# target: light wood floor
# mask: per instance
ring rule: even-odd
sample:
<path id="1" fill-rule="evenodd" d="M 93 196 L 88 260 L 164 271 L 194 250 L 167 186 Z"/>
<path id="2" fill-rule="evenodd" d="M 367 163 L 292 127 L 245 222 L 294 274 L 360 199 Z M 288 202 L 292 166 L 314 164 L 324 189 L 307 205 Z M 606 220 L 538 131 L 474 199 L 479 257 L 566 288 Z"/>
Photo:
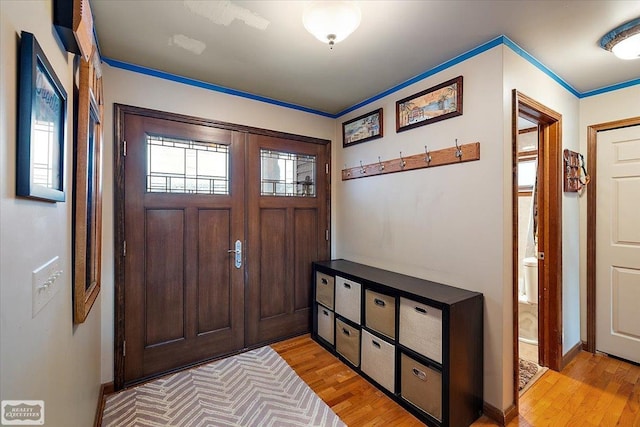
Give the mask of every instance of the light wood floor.
<path id="1" fill-rule="evenodd" d="M 582 352 L 561 373 L 548 370 L 520 399 L 520 415 L 508 426 L 605 426 L 640 427 L 640 367 L 600 355 Z M 308 334 L 272 345 L 274 349 L 288 362 L 297 373 L 334 411 L 349 427 L 366 426 L 407 426 L 422 425 L 417 419 L 312 340 Z M 483 415 L 473 426 L 497 426 L 497 424 Z"/>

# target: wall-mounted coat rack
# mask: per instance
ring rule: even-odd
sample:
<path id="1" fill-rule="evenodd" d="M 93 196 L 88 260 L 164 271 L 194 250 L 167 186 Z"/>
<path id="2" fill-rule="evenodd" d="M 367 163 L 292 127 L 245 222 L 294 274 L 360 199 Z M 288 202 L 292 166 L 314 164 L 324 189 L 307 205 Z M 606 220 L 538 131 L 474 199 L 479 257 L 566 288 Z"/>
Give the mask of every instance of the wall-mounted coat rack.
<path id="1" fill-rule="evenodd" d="M 458 145 L 456 140 L 456 146 L 433 151 L 429 151 L 427 146 L 425 146 L 425 152 L 404 157 L 400 151 L 400 157 L 395 159 L 382 161 L 378 158 L 378 163 L 363 165 L 361 161 L 360 166 L 342 169 L 342 181 L 347 180 L 372 176 L 406 171 L 472 161 L 480 159 L 480 143 L 476 142 L 460 145 Z"/>

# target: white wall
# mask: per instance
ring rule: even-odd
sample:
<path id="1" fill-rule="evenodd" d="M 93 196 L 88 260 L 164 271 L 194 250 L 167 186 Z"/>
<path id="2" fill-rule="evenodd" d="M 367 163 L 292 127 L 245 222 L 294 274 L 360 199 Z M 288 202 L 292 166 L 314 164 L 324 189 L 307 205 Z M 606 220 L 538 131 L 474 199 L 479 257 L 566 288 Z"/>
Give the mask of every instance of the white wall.
<path id="1" fill-rule="evenodd" d="M 1 400 L 45 400 L 45 425 L 86 427 L 93 424 L 100 384 L 100 324 L 101 316 L 100 297 L 84 323 L 74 327 L 72 320 L 71 268 L 72 198 L 72 150 L 73 132 L 72 97 L 73 56 L 66 52 L 53 32 L 51 1 L 11 1 L 1 0 L 0 9 L 0 214 L 0 342 Z M 66 140 L 64 156 L 66 203 L 52 203 L 16 198 L 15 191 L 17 77 L 17 66 L 19 33 L 24 30 L 34 34 L 68 94 Z M 60 256 L 63 273 L 56 281 L 57 291 L 52 300 L 32 319 L 32 307 L 31 272 L 55 256 Z"/>
<path id="2" fill-rule="evenodd" d="M 578 128 L 579 100 L 551 78 L 505 46 L 500 46 L 340 118 L 336 126 L 336 140 L 340 136 L 342 122 L 379 107 L 385 108 L 385 138 L 345 148 L 335 145 L 334 185 L 336 196 L 336 256 L 480 292 L 485 295 L 485 377 L 484 400 L 497 408 L 506 409 L 513 401 L 511 266 L 512 248 L 511 201 L 511 91 L 515 88 L 561 114 L 563 118 L 563 148 L 579 150 Z M 395 134 L 395 100 L 459 75 L 464 75 L 464 116 Z M 425 144 L 434 149 L 451 146 L 455 137 L 461 142 L 481 141 L 481 161 L 466 164 L 341 182 L 338 169 L 376 162 L 379 155 L 382 159 L 397 158 L 400 150 L 406 155 L 423 152 Z M 563 354 L 580 342 L 579 219 L 579 197 L 572 193 L 562 193 L 563 217 Z"/>
<path id="3" fill-rule="evenodd" d="M 336 219 L 336 256 L 390 270 L 484 293 L 484 400 L 502 410 L 512 402 L 505 396 L 507 382 L 512 389 L 512 375 L 505 365 L 510 357 L 511 341 L 505 342 L 510 333 L 511 315 L 504 307 L 506 289 L 503 271 L 507 268 L 503 241 L 511 239 L 511 229 L 506 237 L 503 223 L 509 219 L 511 212 L 504 209 L 503 174 L 504 164 L 502 78 L 502 47 L 497 47 L 342 117 L 336 122 L 336 139 L 341 140 L 341 126 L 342 122 L 380 107 L 384 107 L 384 138 L 344 148 L 339 142 L 333 147 L 336 153 L 333 173 Z M 399 133 L 395 132 L 395 104 L 397 100 L 455 77 L 463 75 L 463 115 Z M 453 146 L 456 137 L 460 143 L 480 142 L 481 160 L 460 164 L 345 181 L 341 181 L 340 169 L 376 162 L 399 157 L 400 151 L 405 155 L 424 153 L 426 144 L 431 151 Z"/>
<path id="4" fill-rule="evenodd" d="M 103 232 L 102 297 L 102 382 L 108 382 L 113 380 L 114 295 L 113 201 L 113 103 L 117 103 L 177 113 L 215 120 L 332 140 L 334 135 L 334 120 L 324 117 L 274 105 L 216 92 L 110 67 L 103 63 L 103 73 L 105 104 L 105 124 Z"/>
<path id="5" fill-rule="evenodd" d="M 580 150 L 578 129 L 579 111 L 579 100 L 547 75 L 509 49 L 505 48 L 504 112 L 505 122 L 505 142 L 507 135 L 511 136 L 512 89 L 516 89 L 562 115 L 562 149 L 566 148 L 575 151 Z M 563 355 L 580 342 L 580 285 L 579 274 L 580 266 L 579 249 L 580 243 L 579 212 L 580 206 L 578 194 L 562 192 L 562 273 Z M 511 181 L 510 177 L 506 182 L 510 189 Z"/>
<path id="6" fill-rule="evenodd" d="M 584 154 L 587 161 L 587 126 L 640 116 L 640 85 L 630 87 L 582 99 L 580 99 L 580 152 Z M 580 272 L 580 296 L 581 308 L 580 312 L 581 334 L 581 339 L 586 341 L 587 337 L 586 322 L 586 246 L 587 198 L 585 193 L 580 202 L 580 233 L 581 237 L 580 254 L 581 267 Z"/>

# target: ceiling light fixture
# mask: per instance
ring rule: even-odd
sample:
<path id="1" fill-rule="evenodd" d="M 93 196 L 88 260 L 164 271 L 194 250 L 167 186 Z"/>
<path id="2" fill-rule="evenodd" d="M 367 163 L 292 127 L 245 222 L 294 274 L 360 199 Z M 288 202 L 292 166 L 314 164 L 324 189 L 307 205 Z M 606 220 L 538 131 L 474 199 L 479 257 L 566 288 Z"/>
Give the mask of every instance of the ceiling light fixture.
<path id="1" fill-rule="evenodd" d="M 328 44 L 332 50 L 334 44 L 343 40 L 351 34 L 360 25 L 361 13 L 359 8 L 353 1 L 312 1 L 306 8 L 303 15 L 303 23 L 305 28 L 320 41 Z"/>
<path id="2" fill-rule="evenodd" d="M 636 59 L 640 58 L 640 18 L 637 18 L 616 28 L 603 36 L 600 42 L 600 46 L 604 49 L 613 52 L 618 58 L 625 59 Z"/>

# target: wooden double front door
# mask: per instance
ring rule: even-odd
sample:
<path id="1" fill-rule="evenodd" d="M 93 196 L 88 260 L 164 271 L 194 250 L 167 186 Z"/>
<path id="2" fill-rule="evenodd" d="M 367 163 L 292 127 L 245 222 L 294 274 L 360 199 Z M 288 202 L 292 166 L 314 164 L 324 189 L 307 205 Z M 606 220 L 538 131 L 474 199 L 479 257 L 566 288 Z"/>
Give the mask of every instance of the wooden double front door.
<path id="1" fill-rule="evenodd" d="M 116 386 L 132 384 L 161 373 L 250 347 L 308 331 L 310 324 L 311 262 L 328 258 L 328 145 L 308 138 L 277 134 L 266 131 L 225 128 L 183 117 L 124 107 L 120 111 L 123 152 L 120 164 L 123 175 L 119 186 L 123 191 L 123 251 L 121 265 L 123 272 L 121 320 L 116 308 L 116 329 L 122 320 L 124 331 L 120 373 L 117 368 L 120 355 L 116 353 Z"/>

